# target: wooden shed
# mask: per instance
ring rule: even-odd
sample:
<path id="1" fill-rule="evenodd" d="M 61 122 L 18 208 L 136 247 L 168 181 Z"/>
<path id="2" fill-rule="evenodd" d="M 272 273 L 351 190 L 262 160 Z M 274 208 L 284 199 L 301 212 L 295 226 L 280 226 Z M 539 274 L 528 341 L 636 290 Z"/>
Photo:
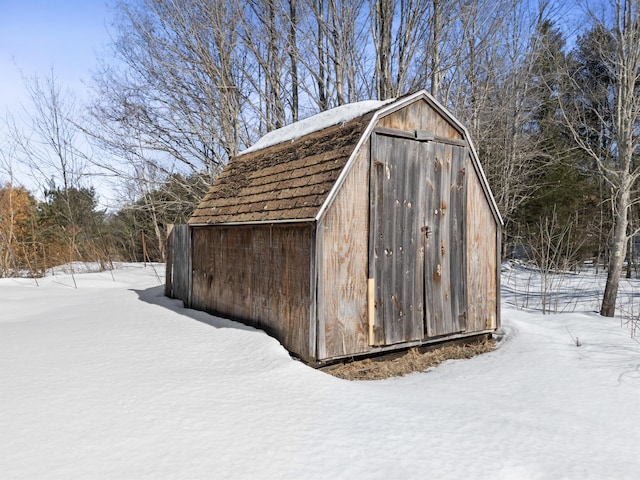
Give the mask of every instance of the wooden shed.
<path id="1" fill-rule="evenodd" d="M 340 107 L 275 131 L 229 162 L 190 219 L 189 291 L 183 295 L 186 305 L 255 326 L 274 336 L 293 354 L 310 363 L 320 364 L 331 360 L 493 332 L 499 325 L 499 263 L 501 219 L 467 130 L 424 90 L 391 102 L 365 102 Z"/>

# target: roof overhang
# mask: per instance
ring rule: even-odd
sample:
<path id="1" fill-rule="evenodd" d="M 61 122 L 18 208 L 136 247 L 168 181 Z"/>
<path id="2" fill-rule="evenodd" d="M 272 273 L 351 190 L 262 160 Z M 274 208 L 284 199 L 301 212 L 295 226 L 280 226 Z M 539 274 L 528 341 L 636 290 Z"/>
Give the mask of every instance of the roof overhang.
<path id="1" fill-rule="evenodd" d="M 316 218 L 304 218 L 300 219 L 272 220 L 261 220 L 241 222 L 228 222 L 208 223 L 204 222 L 200 223 L 190 223 L 189 226 L 192 227 L 200 227 L 223 226 L 246 226 L 265 225 L 288 224 L 293 224 L 314 223 L 317 221 Z"/>

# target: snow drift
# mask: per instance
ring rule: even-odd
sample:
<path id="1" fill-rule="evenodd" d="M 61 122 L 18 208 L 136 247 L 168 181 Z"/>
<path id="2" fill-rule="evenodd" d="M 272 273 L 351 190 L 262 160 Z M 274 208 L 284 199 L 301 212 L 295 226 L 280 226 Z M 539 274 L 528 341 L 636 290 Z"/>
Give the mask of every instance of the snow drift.
<path id="1" fill-rule="evenodd" d="M 606 319 L 588 311 L 543 316 L 532 310 L 516 309 L 514 278 L 526 285 L 526 273 L 512 270 L 506 273 L 503 312 L 505 336 L 496 351 L 469 360 L 448 362 L 428 372 L 375 382 L 353 382 L 337 379 L 292 360 L 277 342 L 259 330 L 183 308 L 180 302 L 162 297 L 162 266 L 121 265 L 113 272 L 76 274 L 77 290 L 67 273 L 39 280 L 0 279 L 0 462 L 3 479 L 209 479 L 213 478 L 358 479 L 559 479 L 635 479 L 640 471 L 640 346 L 617 319 Z M 576 298 L 587 294 L 585 278 L 604 280 L 584 273 L 565 280 Z"/>

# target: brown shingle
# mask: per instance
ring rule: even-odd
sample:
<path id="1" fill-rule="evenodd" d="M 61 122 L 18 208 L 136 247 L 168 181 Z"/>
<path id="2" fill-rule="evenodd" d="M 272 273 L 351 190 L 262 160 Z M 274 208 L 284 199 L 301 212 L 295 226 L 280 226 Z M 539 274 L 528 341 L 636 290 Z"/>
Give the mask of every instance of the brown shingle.
<path id="1" fill-rule="evenodd" d="M 372 112 L 340 125 L 336 125 L 295 140 L 236 157 L 230 161 L 213 185 L 190 219 L 189 224 L 209 224 L 247 222 L 265 222 L 314 218 L 327 197 L 372 117 Z"/>

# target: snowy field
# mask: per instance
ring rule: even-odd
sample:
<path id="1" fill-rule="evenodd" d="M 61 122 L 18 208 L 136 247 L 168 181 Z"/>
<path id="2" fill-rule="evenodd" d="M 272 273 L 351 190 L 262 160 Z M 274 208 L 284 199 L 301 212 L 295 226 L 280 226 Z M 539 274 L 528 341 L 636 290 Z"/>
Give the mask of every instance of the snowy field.
<path id="1" fill-rule="evenodd" d="M 640 345 L 620 318 L 606 319 L 595 315 L 604 277 L 588 273 L 555 278 L 557 315 L 540 314 L 540 276 L 517 265 L 503 272 L 503 338 L 497 351 L 468 360 L 451 361 L 425 373 L 372 382 L 353 382 L 337 379 L 292 360 L 277 342 L 258 330 L 182 308 L 181 302 L 163 298 L 163 266 L 121 265 L 113 272 L 75 274 L 76 289 L 70 274 L 61 273 L 38 280 L 0 279 L 0 479 L 569 479 L 640 479 Z M 632 312 L 637 282 L 624 281 L 625 311 Z"/>

